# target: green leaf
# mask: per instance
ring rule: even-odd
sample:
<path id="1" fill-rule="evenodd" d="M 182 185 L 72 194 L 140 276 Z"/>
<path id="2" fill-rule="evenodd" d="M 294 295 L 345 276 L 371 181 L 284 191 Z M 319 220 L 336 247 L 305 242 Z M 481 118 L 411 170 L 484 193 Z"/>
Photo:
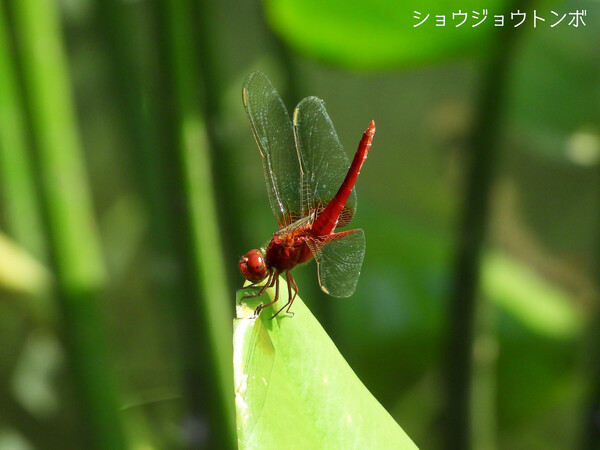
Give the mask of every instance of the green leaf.
<path id="1" fill-rule="evenodd" d="M 333 0 L 325 2 L 317 0 L 294 1 L 290 0 L 270 0 L 265 2 L 265 13 L 272 28 L 293 49 L 308 56 L 349 67 L 378 68 L 427 62 L 445 59 L 484 48 L 488 42 L 488 38 L 494 30 L 494 15 L 504 13 L 506 2 L 502 0 L 490 0 L 483 6 L 475 0 L 467 0 L 444 2 L 429 0 L 413 5 L 384 0 L 368 2 L 357 0 Z M 444 15 L 445 26 L 436 26 L 436 20 L 441 21 Z M 484 18 L 484 7 L 486 12 L 484 21 L 478 26 L 473 26 Z M 510 22 L 510 18 L 505 18 L 505 22 Z M 415 26 L 427 18 L 421 25 Z"/>
<path id="2" fill-rule="evenodd" d="M 272 316 L 287 300 L 287 284 L 280 278 L 281 299 L 273 306 L 266 308 L 256 318 L 255 309 L 261 303 L 266 304 L 275 294 L 272 288 L 259 299 L 241 299 L 242 295 L 254 293 L 252 289 L 241 290 L 238 294 L 237 319 L 234 319 L 234 378 L 238 442 L 240 448 L 381 448 L 414 449 L 415 445 L 389 414 L 371 394 L 348 365 L 324 330 L 298 296 L 293 303 L 293 316 L 283 312 L 271 320 Z"/>

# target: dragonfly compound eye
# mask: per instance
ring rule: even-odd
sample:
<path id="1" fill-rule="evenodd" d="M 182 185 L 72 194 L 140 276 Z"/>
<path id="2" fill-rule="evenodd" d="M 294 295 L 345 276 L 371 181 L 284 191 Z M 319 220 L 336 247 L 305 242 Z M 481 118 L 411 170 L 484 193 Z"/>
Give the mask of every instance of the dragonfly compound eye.
<path id="1" fill-rule="evenodd" d="M 240 269 L 244 277 L 249 281 L 255 283 L 260 281 L 267 277 L 268 271 L 263 255 L 259 250 L 255 249 L 248 252 L 245 256 L 241 258 L 239 265 L 240 265 Z"/>

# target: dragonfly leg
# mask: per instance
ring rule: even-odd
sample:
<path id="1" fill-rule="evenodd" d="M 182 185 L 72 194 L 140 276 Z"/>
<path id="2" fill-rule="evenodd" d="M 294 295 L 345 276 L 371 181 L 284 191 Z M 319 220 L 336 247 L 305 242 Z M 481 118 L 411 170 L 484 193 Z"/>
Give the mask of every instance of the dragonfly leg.
<path id="1" fill-rule="evenodd" d="M 288 306 L 286 311 L 287 313 L 291 313 L 293 316 L 293 312 L 290 312 L 290 309 L 294 300 L 297 295 L 298 291 L 298 287 L 292 275 L 288 272 L 286 278 L 288 282 L 288 299 L 291 296 L 291 297 L 291 301 L 288 302 Z M 294 290 L 294 293 L 292 297 L 291 295 L 291 290 L 289 286 L 292 286 Z"/>
<path id="2" fill-rule="evenodd" d="M 293 302 L 298 292 L 298 288 L 296 283 L 290 271 L 286 272 L 286 277 L 288 288 L 288 301 L 282 308 L 277 311 L 273 317 L 271 317 L 271 321 L 275 317 L 285 309 L 287 313 L 294 315 L 294 313 L 290 311 Z M 292 295 L 292 289 L 295 290 Z"/>
<path id="3" fill-rule="evenodd" d="M 279 277 L 275 271 L 273 271 L 273 281 L 270 282 L 270 286 L 268 287 L 272 287 L 274 282 L 275 286 L 275 290 L 276 294 L 275 295 L 274 300 L 264 305 L 259 305 L 256 311 L 258 313 L 263 309 L 267 307 L 272 305 L 277 302 L 279 293 Z"/>
<path id="4" fill-rule="evenodd" d="M 257 288 L 259 289 L 258 293 L 251 295 L 246 295 L 242 297 L 242 299 L 246 299 L 259 297 L 263 295 L 265 293 L 266 289 L 273 287 L 275 283 L 275 279 L 277 276 L 274 270 L 270 272 L 267 281 L 264 285 L 260 286 L 256 286 L 255 284 L 250 285 L 247 287 L 253 288 Z"/>

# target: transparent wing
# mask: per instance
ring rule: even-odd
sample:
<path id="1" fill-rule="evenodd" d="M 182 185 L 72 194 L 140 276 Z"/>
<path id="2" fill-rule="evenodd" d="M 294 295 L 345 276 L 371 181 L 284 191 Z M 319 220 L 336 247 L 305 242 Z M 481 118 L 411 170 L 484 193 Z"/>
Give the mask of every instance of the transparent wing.
<path id="1" fill-rule="evenodd" d="M 238 428 L 238 436 L 242 442 L 250 441 L 254 432 L 253 425 L 257 423 L 262 413 L 268 392 L 275 354 L 274 348 L 267 330 L 262 320 L 258 317 L 252 318 L 234 318 L 233 355 L 234 381 L 236 412 L 236 420 Z"/>
<path id="2" fill-rule="evenodd" d="M 302 215 L 305 216 L 314 211 L 320 212 L 336 194 L 344 179 L 350 165 L 349 160 L 338 138 L 332 122 L 327 113 L 323 101 L 315 97 L 307 97 L 299 103 L 294 112 L 293 121 L 294 135 L 299 156 L 301 172 L 301 199 Z M 354 188 L 340 216 L 338 227 L 344 226 L 352 221 L 357 202 Z"/>
<path id="3" fill-rule="evenodd" d="M 309 245 L 317 263 L 319 284 L 323 291 L 335 297 L 348 297 L 353 294 L 357 284 L 365 252 L 365 237 L 362 229 L 357 229 L 332 234 L 325 243 L 314 241 Z"/>
<path id="4" fill-rule="evenodd" d="M 265 75 L 260 72 L 253 72 L 243 85 L 243 103 L 248 116 L 255 139 L 261 153 L 267 190 L 271 208 L 280 226 L 286 226 L 301 217 L 300 188 L 300 173 L 299 162 L 294 140 L 292 124 L 287 110 L 279 94 Z"/>

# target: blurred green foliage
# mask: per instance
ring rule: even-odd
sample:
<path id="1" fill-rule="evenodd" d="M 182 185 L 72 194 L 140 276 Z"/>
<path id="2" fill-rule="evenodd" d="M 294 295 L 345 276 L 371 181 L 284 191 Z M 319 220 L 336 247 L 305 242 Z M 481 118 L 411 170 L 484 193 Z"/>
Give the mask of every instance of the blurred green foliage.
<path id="1" fill-rule="evenodd" d="M 401 5 L 385 0 L 366 2 L 354 1 L 350 3 L 340 0 L 324 3 L 316 1 L 267 0 L 265 4 L 265 12 L 271 26 L 291 47 L 314 58 L 352 68 L 377 69 L 420 64 L 427 62 L 437 62 L 468 53 L 484 51 L 489 43 L 493 26 L 471 26 L 484 17 L 483 8 L 487 11 L 504 11 L 508 2 L 500 0 L 491 0 L 482 7 L 481 3 L 474 0 L 440 2 L 436 0 L 421 1 L 418 5 Z M 471 20 L 472 11 L 478 11 L 477 20 Z M 414 30 L 417 23 L 428 31 Z M 465 17 L 465 26 L 456 27 Z"/>
<path id="2" fill-rule="evenodd" d="M 57 19 L 54 29 L 38 28 L 42 55 L 64 51 L 63 74 L 54 65 L 41 73 L 33 54 L 25 51 L 36 25 L 22 22 L 18 2 L 2 0 L 0 8 L 0 349 L 0 448 L 85 448 L 88 404 L 80 401 L 76 349 L 88 349 L 92 367 L 108 373 L 116 386 L 112 409 L 129 447 L 178 448 L 190 443 L 233 445 L 233 392 L 219 391 L 225 376 L 217 370 L 229 356 L 235 291 L 243 282 L 237 271 L 237 257 L 268 240 L 276 226 L 266 196 L 260 159 L 239 99 L 242 81 L 255 68 L 267 73 L 292 108 L 304 95 L 321 96 L 349 155 L 372 118 L 378 123 L 373 149 L 357 183 L 358 211 L 354 223 L 366 232 L 367 252 L 356 294 L 342 301 L 318 292 L 314 263 L 294 271 L 303 297 L 359 377 L 420 448 L 444 448 L 438 417 L 444 396 L 441 379 L 449 283 L 465 174 L 466 137 L 476 118 L 477 87 L 493 35 L 493 24 L 461 28 L 415 27 L 414 10 L 435 15 L 486 8 L 490 15 L 504 13 L 507 3 L 430 2 L 400 7 L 394 2 L 359 3 L 265 2 L 244 1 L 184 2 L 183 11 L 171 10 L 176 2 L 48 1 L 39 3 L 37 13 Z M 472 439 L 474 448 L 571 449 L 592 438 L 584 418 L 600 404 L 590 393 L 598 390 L 598 301 L 600 118 L 600 32 L 592 3 L 539 3 L 534 7 L 547 21 L 533 29 L 531 7 L 510 58 L 501 133 L 482 268 L 473 346 Z M 89 323 L 102 337 L 83 346 L 64 323 L 74 318 L 63 310 L 53 231 L 81 258 L 90 247 L 89 264 L 98 264 L 107 274 L 94 280 L 93 295 L 76 298 L 95 305 Z M 77 171 L 41 157 L 40 120 L 47 124 L 66 116 L 70 123 L 54 145 L 57 159 L 77 148 L 92 214 L 71 212 L 85 225 L 71 233 L 71 225 L 48 227 L 48 218 L 67 207 L 47 198 L 57 184 L 78 200 L 81 188 L 64 188 Z M 587 8 L 586 26 L 575 28 L 566 21 L 550 29 L 553 9 L 561 14 Z M 223 258 L 202 258 L 210 254 L 193 235 L 209 241 Z M 45 91 L 55 100 L 34 101 Z M 74 274 L 85 267 L 69 262 Z M 57 76 L 64 87 L 52 90 Z"/>

